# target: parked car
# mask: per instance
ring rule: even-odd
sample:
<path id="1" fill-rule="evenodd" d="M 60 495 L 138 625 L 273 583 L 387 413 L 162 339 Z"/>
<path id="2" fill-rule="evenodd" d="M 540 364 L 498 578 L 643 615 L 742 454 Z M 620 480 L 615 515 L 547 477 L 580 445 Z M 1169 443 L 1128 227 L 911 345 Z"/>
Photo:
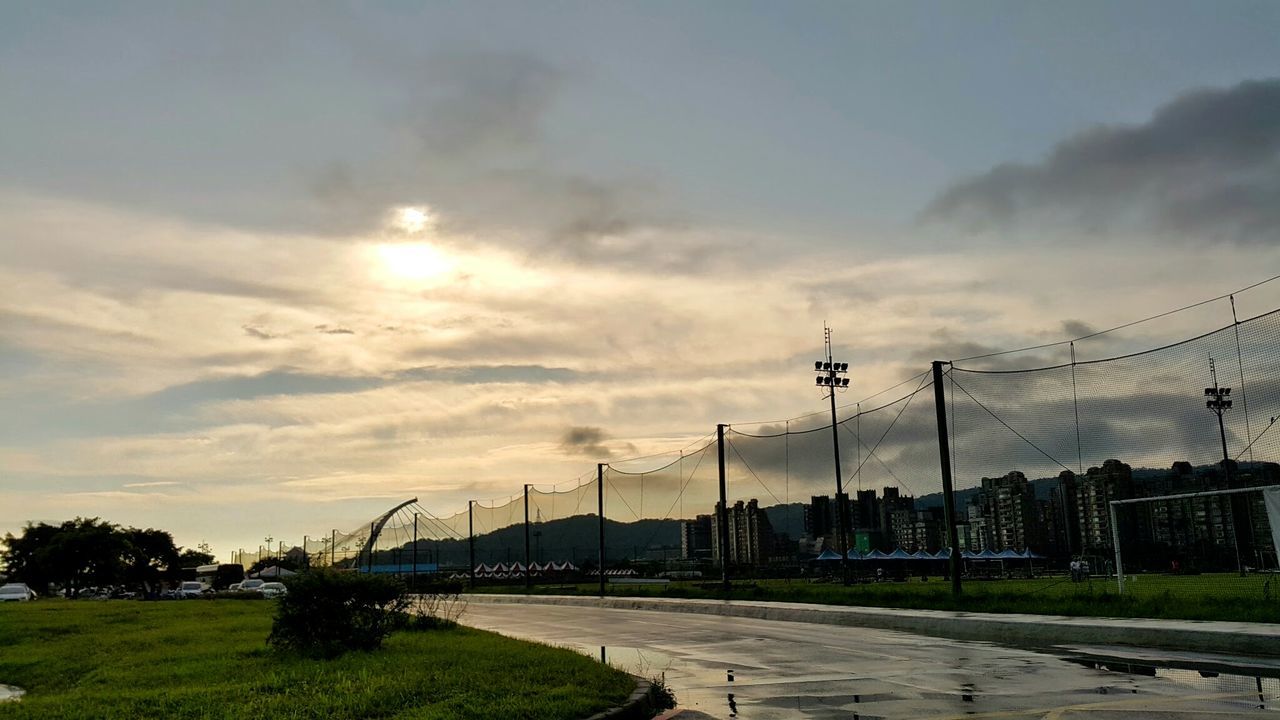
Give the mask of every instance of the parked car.
<path id="1" fill-rule="evenodd" d="M 197 581 L 183 581 L 178 589 L 181 594 L 184 598 L 193 598 L 201 596 L 207 589 L 205 585 Z"/>
<path id="2" fill-rule="evenodd" d="M 262 588 L 267 582 L 260 579 L 245 579 L 240 585 L 239 592 L 261 592 Z"/>
<path id="3" fill-rule="evenodd" d="M 37 597 L 36 593 L 25 584 L 21 583 L 11 583 L 0 586 L 0 602 L 15 601 L 30 601 Z"/>
<path id="4" fill-rule="evenodd" d="M 236 582 L 238 583 L 233 583 L 227 587 L 228 592 L 240 592 L 242 583 Z"/>
<path id="5" fill-rule="evenodd" d="M 271 598 L 287 595 L 288 592 L 286 586 L 280 582 L 268 582 L 263 584 L 261 591 L 264 597 Z"/>

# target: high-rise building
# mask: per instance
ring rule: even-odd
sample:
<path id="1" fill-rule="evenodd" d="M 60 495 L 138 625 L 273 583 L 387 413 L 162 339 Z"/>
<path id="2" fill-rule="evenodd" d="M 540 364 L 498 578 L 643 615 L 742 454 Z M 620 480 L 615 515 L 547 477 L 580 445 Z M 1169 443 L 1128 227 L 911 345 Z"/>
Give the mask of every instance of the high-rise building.
<path id="1" fill-rule="evenodd" d="M 835 525 L 835 515 L 836 507 L 829 496 L 812 496 L 810 504 L 804 507 L 804 529 L 807 537 L 812 539 L 833 537 Z"/>
<path id="2" fill-rule="evenodd" d="M 1126 499 L 1133 496 L 1132 468 L 1116 459 L 1108 459 L 1099 467 L 1090 467 L 1083 476 L 1077 476 L 1075 489 L 1076 523 L 1079 532 L 1081 549 L 1078 554 L 1109 556 L 1113 551 L 1111 532 L 1109 502 L 1113 500 Z"/>
<path id="3" fill-rule="evenodd" d="M 728 529 L 728 562 L 733 565 L 751 565 L 756 566 L 766 564 L 773 554 L 774 532 L 765 512 L 760 509 L 757 500 L 753 498 L 745 504 L 739 500 L 726 512 Z M 711 520 L 712 561 L 719 562 L 721 557 L 719 520 L 721 504 L 717 502 L 716 511 Z"/>
<path id="4" fill-rule="evenodd" d="M 696 515 L 694 520 L 684 520 L 680 522 L 681 548 L 681 559 L 691 560 L 706 559 L 712 557 L 712 515 Z"/>

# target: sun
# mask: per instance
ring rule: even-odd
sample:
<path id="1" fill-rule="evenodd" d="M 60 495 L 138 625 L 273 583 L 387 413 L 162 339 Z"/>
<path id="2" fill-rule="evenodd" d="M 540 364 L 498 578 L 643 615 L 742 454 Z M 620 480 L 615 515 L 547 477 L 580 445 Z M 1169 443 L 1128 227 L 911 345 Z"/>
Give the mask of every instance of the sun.
<path id="1" fill-rule="evenodd" d="M 418 242 L 416 243 L 390 243 L 377 246 L 377 254 L 384 269 L 394 276 L 411 280 L 425 280 L 442 275 L 453 269 L 454 264 L 448 256 L 430 244 Z"/>
<path id="2" fill-rule="evenodd" d="M 406 233 L 415 234 L 425 229 L 433 220 L 432 215 L 423 207 L 402 207 L 395 210 L 392 224 L 398 229 Z"/>

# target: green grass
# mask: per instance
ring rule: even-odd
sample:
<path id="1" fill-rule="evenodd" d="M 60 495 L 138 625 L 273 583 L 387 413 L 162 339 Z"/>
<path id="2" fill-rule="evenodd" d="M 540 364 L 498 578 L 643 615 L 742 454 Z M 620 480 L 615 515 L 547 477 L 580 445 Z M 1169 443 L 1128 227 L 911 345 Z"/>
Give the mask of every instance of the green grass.
<path id="1" fill-rule="evenodd" d="M 0 718 L 416 718 L 583 718 L 624 700 L 635 686 L 630 677 L 575 652 L 523 642 L 468 628 L 394 633 L 380 652 L 350 653 L 330 662 L 271 651 L 265 644 L 275 603 L 215 601 L 164 602 L 44 600 L 0 605 L 0 683 L 23 687 L 28 693 L 20 702 L 0 704 Z"/>
<path id="2" fill-rule="evenodd" d="M 607 585 L 608 596 L 755 600 L 980 612 L 1238 621 L 1272 623 L 1280 622 L 1280 576 L 1274 577 L 1269 588 L 1265 576 L 1223 573 L 1192 576 L 1141 575 L 1128 581 L 1124 597 L 1117 594 L 1114 580 L 1095 579 L 1084 583 L 1072 583 L 1061 577 L 997 580 L 965 580 L 960 598 L 951 597 L 949 582 L 937 577 L 923 583 L 918 577 L 905 582 L 860 583 L 845 587 L 838 583 L 814 583 L 804 579 L 740 581 L 727 593 L 710 582 L 673 582 L 668 585 Z M 565 586 L 533 587 L 533 594 L 598 594 L 597 583 Z M 523 586 L 481 587 L 475 592 L 525 593 Z"/>

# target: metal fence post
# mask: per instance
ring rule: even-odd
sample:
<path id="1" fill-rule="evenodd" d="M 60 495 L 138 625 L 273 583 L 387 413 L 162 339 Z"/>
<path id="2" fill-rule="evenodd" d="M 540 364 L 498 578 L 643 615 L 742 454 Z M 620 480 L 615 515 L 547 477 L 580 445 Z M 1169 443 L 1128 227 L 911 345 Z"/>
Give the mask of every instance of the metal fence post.
<path id="1" fill-rule="evenodd" d="M 605 540 L 604 488 L 604 463 L 597 463 L 598 505 L 599 555 L 598 560 L 599 594 L 602 598 L 605 593 L 605 563 L 606 559 Z"/>
<path id="2" fill-rule="evenodd" d="M 527 592 L 531 587 L 531 576 L 530 535 L 529 500 L 529 484 L 524 484 L 524 572 L 525 588 Z"/>
<path id="3" fill-rule="evenodd" d="M 940 468 L 942 477 L 944 508 L 948 532 L 948 540 L 951 546 L 949 565 L 952 595 L 957 598 L 961 593 L 961 559 L 955 515 L 954 496 L 947 425 L 947 414 L 942 379 L 942 366 L 945 361 L 932 361 L 932 367 L 940 458 Z"/>
<path id="4" fill-rule="evenodd" d="M 475 567 L 476 563 L 475 558 L 475 548 L 474 525 L 473 509 L 474 501 L 468 499 L 468 533 L 469 555 L 469 581 L 471 589 L 475 589 Z"/>
<path id="5" fill-rule="evenodd" d="M 725 590 L 730 589 L 729 560 L 729 537 L 725 453 L 724 424 L 717 424 L 719 495 L 720 499 L 718 514 L 721 564 L 722 562 L 722 585 Z"/>

